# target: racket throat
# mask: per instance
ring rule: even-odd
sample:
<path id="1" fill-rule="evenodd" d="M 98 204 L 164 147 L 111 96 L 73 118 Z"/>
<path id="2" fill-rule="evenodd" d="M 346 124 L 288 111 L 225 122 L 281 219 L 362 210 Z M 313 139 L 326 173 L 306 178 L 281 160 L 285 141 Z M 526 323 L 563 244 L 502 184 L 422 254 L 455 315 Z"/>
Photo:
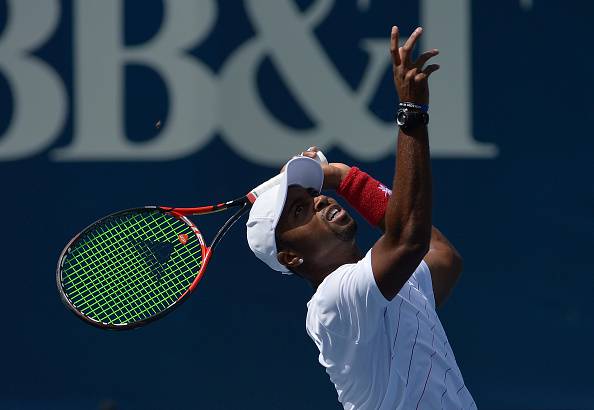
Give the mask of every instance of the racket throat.
<path id="1" fill-rule="evenodd" d="M 241 207 L 232 217 L 228 219 L 225 223 L 219 230 L 213 239 L 211 245 L 209 249 L 209 253 L 212 252 L 227 232 L 250 208 L 246 202 Z"/>

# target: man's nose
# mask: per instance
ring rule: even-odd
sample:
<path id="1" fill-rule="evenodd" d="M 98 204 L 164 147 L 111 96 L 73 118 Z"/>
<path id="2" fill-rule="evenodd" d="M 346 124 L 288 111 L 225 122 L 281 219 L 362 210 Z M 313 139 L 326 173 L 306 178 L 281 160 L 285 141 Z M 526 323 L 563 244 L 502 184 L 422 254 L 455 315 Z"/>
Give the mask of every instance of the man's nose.
<path id="1" fill-rule="evenodd" d="M 314 208 L 316 212 L 318 212 L 323 209 L 327 206 L 329 205 L 329 199 L 327 196 L 323 195 L 318 195 L 318 196 L 314 198 Z"/>

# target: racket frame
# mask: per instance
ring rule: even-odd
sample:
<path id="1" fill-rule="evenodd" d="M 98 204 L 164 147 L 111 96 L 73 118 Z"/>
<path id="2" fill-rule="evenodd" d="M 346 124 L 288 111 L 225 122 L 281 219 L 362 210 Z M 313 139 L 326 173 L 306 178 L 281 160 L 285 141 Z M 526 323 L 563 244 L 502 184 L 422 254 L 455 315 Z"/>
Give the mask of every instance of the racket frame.
<path id="1" fill-rule="evenodd" d="M 102 329 L 119 330 L 128 330 L 137 328 L 159 319 L 170 313 L 186 301 L 193 292 L 202 278 L 215 248 L 230 228 L 248 211 L 259 195 L 282 181 L 284 177 L 282 172 L 254 188 L 244 196 L 227 202 L 206 206 L 189 208 L 158 206 L 148 206 L 123 210 L 108 215 L 89 225 L 72 238 L 64 248 L 58 259 L 56 274 L 57 287 L 61 299 L 65 306 L 84 322 Z M 175 301 L 161 312 L 142 320 L 133 323 L 113 324 L 100 322 L 85 315 L 78 310 L 67 296 L 64 290 L 62 278 L 62 268 L 65 258 L 72 246 L 83 234 L 103 220 L 125 212 L 129 212 L 142 209 L 157 209 L 173 216 L 188 225 L 199 240 L 203 257 L 199 271 L 186 291 Z M 239 210 L 229 218 L 213 238 L 211 245 L 207 246 L 201 233 L 194 223 L 187 216 L 210 214 L 223 211 L 239 206 Z M 315 160 L 323 164 L 329 164 L 322 151 L 317 151 Z"/>
<path id="2" fill-rule="evenodd" d="M 66 307 L 80 319 L 89 324 L 102 329 L 117 330 L 129 330 L 137 328 L 159 319 L 170 313 L 185 302 L 196 288 L 203 276 L 216 246 L 237 220 L 250 209 L 251 201 L 245 196 L 234 200 L 215 205 L 191 208 L 180 208 L 161 206 L 148 206 L 123 210 L 107 215 L 89 225 L 71 239 L 64 248 L 59 257 L 56 270 L 56 282 L 60 298 Z M 72 247 L 82 235 L 105 219 L 129 212 L 139 211 L 144 209 L 160 211 L 170 215 L 181 221 L 189 227 L 198 239 L 203 257 L 200 267 L 188 289 L 176 300 L 160 312 L 145 319 L 136 322 L 116 324 L 101 322 L 82 313 L 68 297 L 63 284 L 62 270 L 64 262 Z M 204 215 L 224 211 L 234 207 L 240 207 L 222 226 L 214 237 L 210 245 L 206 245 L 203 235 L 198 228 L 188 217 L 194 215 Z"/>

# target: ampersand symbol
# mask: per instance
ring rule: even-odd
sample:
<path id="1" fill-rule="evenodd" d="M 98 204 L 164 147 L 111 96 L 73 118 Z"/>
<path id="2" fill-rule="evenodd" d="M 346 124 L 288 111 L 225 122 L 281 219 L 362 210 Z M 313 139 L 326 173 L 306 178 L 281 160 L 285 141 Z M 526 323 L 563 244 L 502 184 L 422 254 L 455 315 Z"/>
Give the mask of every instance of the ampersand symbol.
<path id="1" fill-rule="evenodd" d="M 384 155 L 394 144 L 394 125 L 383 122 L 366 108 L 381 78 L 390 63 L 387 40 L 366 41 L 363 46 L 371 57 L 363 81 L 355 92 L 349 86 L 337 70 L 314 35 L 314 29 L 334 6 L 334 0 L 318 0 L 302 14 L 292 0 L 277 0 L 267 3 L 265 8 L 255 0 L 246 0 L 246 11 L 257 32 L 256 36 L 240 46 L 226 63 L 220 78 L 221 111 L 225 118 L 221 125 L 224 139 L 238 152 L 247 158 L 272 165 L 284 161 L 289 153 L 301 151 L 304 146 L 316 145 L 328 149 L 335 145 L 360 159 L 375 159 Z M 298 130 L 287 126 L 266 109 L 260 97 L 256 79 L 257 72 L 265 56 L 269 56 L 285 84 L 301 107 L 315 123 L 314 129 Z"/>

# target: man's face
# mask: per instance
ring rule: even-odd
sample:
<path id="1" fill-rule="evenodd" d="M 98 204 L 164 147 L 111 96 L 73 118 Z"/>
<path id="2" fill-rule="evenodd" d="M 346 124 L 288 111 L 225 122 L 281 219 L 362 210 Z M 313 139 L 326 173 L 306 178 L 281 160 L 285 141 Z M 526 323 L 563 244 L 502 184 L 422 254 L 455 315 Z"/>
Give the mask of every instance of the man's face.
<path id="1" fill-rule="evenodd" d="M 300 186 L 291 186 L 288 190 L 285 205 L 276 229 L 277 243 L 280 251 L 286 246 L 305 258 L 328 257 L 337 246 L 344 246 L 346 242 L 353 245 L 357 226 L 353 218 L 332 198 L 318 194 L 312 190 L 308 190 Z"/>

